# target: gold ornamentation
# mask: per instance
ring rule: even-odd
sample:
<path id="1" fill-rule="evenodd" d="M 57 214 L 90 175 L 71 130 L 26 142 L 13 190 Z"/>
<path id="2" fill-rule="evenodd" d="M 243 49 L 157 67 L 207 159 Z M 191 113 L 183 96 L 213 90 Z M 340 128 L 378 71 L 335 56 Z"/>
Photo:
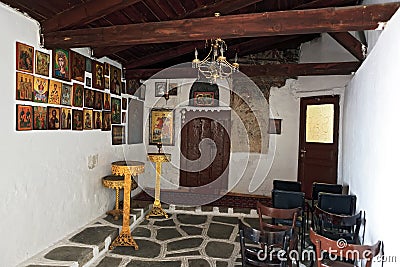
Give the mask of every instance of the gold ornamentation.
<path id="1" fill-rule="evenodd" d="M 151 161 L 156 163 L 156 177 L 155 194 L 155 198 L 152 209 L 150 211 L 146 216 L 147 220 L 150 216 L 164 216 L 168 219 L 168 216 L 166 212 L 162 209 L 160 201 L 160 180 L 162 165 L 163 162 L 169 162 L 171 158 L 171 154 L 157 153 L 149 153 L 147 158 Z"/>
<path id="2" fill-rule="evenodd" d="M 120 189 L 123 189 L 124 185 L 124 178 L 122 175 L 120 180 L 114 180 L 111 178 L 116 176 L 111 176 L 108 180 L 108 176 L 103 178 L 102 183 L 103 181 L 103 186 L 111 189 L 115 189 L 116 191 L 115 205 L 115 209 L 106 212 L 107 215 L 112 215 L 114 220 L 118 220 L 120 215 L 122 215 L 123 211 L 119 208 L 119 193 Z M 131 190 L 137 188 L 138 185 L 137 185 L 136 181 L 132 179 L 131 184 Z"/>
<path id="3" fill-rule="evenodd" d="M 137 161 L 118 161 L 112 163 L 112 167 L 111 167 L 113 175 L 124 175 L 124 189 L 123 212 L 123 222 L 121 232 L 119 236 L 114 240 L 110 246 L 110 250 L 117 246 L 133 246 L 137 251 L 138 247 L 131 234 L 129 225 L 130 221 L 130 205 L 131 179 L 131 175 L 136 176 L 144 172 L 144 163 Z"/>

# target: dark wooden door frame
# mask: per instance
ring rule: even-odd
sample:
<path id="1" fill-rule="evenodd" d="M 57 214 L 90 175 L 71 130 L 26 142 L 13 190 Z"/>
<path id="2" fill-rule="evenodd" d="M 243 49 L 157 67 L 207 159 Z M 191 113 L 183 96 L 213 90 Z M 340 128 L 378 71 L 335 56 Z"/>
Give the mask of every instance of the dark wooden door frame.
<path id="1" fill-rule="evenodd" d="M 306 193 L 306 198 L 311 198 L 312 183 L 315 182 L 337 183 L 338 163 L 339 133 L 340 107 L 340 95 L 325 95 L 323 96 L 314 96 L 301 98 L 300 103 L 300 115 L 299 136 L 298 159 L 298 181 L 302 182 L 302 191 Z M 333 144 L 305 143 L 306 125 L 306 109 L 307 105 L 317 105 L 320 104 L 334 104 L 334 117 L 333 140 Z M 326 169 L 330 168 L 330 177 L 306 177 L 306 167 L 307 161 L 314 161 L 315 166 L 319 166 L 322 170 L 326 166 Z M 328 161 L 327 155 L 321 155 L 321 159 L 314 158 L 313 160 L 309 159 L 310 155 L 315 156 L 319 156 L 318 154 L 326 153 L 329 149 L 331 153 L 330 158 L 335 161 Z M 312 150 L 312 149 L 314 149 L 314 154 Z"/>

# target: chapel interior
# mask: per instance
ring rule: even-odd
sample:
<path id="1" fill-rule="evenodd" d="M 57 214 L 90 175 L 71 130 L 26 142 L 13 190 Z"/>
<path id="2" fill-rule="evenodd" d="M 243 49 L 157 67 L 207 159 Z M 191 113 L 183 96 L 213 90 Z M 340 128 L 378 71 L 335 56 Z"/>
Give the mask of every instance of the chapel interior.
<path id="1" fill-rule="evenodd" d="M 373 0 L 63 0 L 54 1 L 0 0 L 2 96 L 0 100 L 2 115 L 1 140 L 3 173 L 0 182 L 2 236 L 0 266 L 40 267 L 59 266 L 83 267 L 184 266 L 396 266 L 400 260 L 394 205 L 399 186 L 397 165 L 400 158 L 396 151 L 400 151 L 399 89 L 400 59 L 400 2 Z M 338 260 L 332 249 L 340 251 L 369 251 L 366 257 L 346 256 Z M 282 260 L 277 250 L 286 251 Z"/>

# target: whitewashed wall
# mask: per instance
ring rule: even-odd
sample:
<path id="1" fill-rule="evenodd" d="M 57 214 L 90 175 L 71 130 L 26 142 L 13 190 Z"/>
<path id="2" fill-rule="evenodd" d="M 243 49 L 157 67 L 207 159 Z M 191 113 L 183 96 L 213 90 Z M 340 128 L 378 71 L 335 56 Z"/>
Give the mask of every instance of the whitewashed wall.
<path id="1" fill-rule="evenodd" d="M 398 236 L 394 229 L 398 218 L 396 206 L 399 186 L 399 171 L 398 166 L 400 159 L 399 153 L 400 147 L 399 133 L 400 129 L 400 106 L 398 102 L 400 98 L 399 81 L 400 52 L 398 44 L 400 43 L 400 12 L 398 11 L 390 21 L 364 63 L 357 72 L 352 81 L 346 89 L 345 98 L 343 134 L 343 172 L 344 182 L 349 185 L 350 193 L 357 195 L 357 208 L 366 211 L 366 218 L 367 222 L 365 243 L 369 244 L 381 240 L 385 241 L 385 256 L 397 256 L 397 263 L 385 263 L 385 266 L 399 266 L 400 254 L 398 250 Z M 373 266 L 381 266 L 376 261 Z"/>
<path id="2" fill-rule="evenodd" d="M 0 266 L 14 266 L 37 253 L 111 209 L 114 203 L 113 191 L 102 187 L 101 178 L 110 173 L 110 165 L 112 161 L 125 159 L 122 146 L 111 146 L 111 133 L 99 131 L 38 131 L 16 132 L 16 103 L 33 104 L 32 102 L 15 101 L 16 81 L 16 41 L 31 45 L 39 49 L 39 28 L 36 22 L 28 18 L 0 3 L 0 33 L 2 37 L 0 44 L 1 61 L 0 66 L 0 74 L 2 96 L 0 100 L 1 119 L 0 138 L 1 155 L 0 202 L 1 230 L 2 241 L 0 245 L 1 254 L 0 259 Z M 93 169 L 88 169 L 88 157 L 98 155 L 98 162 Z M 141 145 L 124 149 L 139 151 L 138 155 L 143 155 L 144 150 Z M 137 160 L 143 159 L 138 156 Z"/>

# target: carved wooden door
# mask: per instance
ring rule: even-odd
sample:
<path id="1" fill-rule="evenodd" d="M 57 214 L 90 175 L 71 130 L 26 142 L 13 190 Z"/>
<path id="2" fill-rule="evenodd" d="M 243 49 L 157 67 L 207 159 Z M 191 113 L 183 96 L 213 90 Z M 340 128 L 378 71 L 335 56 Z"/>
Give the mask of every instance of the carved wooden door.
<path id="1" fill-rule="evenodd" d="M 180 174 L 180 186 L 191 187 L 197 187 L 204 186 L 205 191 L 212 189 L 213 193 L 218 193 L 227 189 L 228 183 L 229 168 L 230 148 L 230 111 L 208 112 L 187 111 L 185 115 L 185 121 L 181 133 L 181 158 L 180 163 L 181 167 Z M 209 185 L 208 189 L 206 185 Z"/>

